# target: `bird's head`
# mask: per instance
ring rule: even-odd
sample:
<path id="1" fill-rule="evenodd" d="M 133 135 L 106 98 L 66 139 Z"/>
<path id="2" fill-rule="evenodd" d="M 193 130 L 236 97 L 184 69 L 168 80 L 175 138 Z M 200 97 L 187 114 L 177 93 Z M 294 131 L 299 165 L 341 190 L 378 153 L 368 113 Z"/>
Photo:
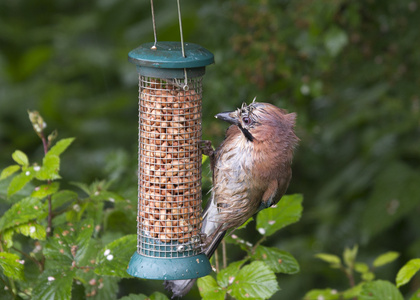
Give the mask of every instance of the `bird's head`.
<path id="1" fill-rule="evenodd" d="M 274 134 L 292 133 L 294 136 L 293 129 L 295 122 L 296 114 L 292 113 L 288 114 L 286 111 L 268 103 L 255 102 L 255 98 L 254 101 L 250 104 L 243 103 L 241 107 L 234 111 L 218 113 L 215 117 L 218 119 L 223 120 L 233 125 L 236 125 L 242 132 L 246 139 L 252 142 L 255 140 L 262 140 L 270 138 Z"/>

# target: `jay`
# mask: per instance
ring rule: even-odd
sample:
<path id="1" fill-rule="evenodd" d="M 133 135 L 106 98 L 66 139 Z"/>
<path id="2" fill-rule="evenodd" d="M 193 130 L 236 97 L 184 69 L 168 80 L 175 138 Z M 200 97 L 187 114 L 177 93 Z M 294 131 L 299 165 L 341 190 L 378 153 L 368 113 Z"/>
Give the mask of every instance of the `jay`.
<path id="1" fill-rule="evenodd" d="M 210 156 L 211 167 L 213 175 L 213 186 L 211 196 L 203 213 L 203 223 L 201 231 L 205 238 L 203 248 L 205 254 L 210 258 L 217 248 L 227 231 L 231 231 L 240 226 L 252 216 L 261 210 L 276 204 L 285 193 L 291 179 L 292 173 L 291 167 L 294 149 L 299 140 L 293 131 L 297 114 L 288 112 L 268 103 L 259 103 L 254 101 L 248 105 L 244 104 L 235 111 L 219 113 L 215 117 L 231 124 L 221 145 L 214 152 L 209 144 L 203 152 Z M 185 296 L 192 287 L 196 279 L 182 280 L 165 281 L 164 286 L 173 293 L 172 298 Z"/>

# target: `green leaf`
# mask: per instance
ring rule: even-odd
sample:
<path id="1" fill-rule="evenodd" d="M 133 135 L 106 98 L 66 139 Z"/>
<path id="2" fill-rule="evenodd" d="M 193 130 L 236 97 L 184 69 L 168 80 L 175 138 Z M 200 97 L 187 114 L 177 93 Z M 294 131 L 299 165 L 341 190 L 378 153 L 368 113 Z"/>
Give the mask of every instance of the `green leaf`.
<path id="1" fill-rule="evenodd" d="M 20 261 L 20 257 L 15 254 L 4 252 L 0 252 L 0 267 L 3 272 L 4 275 L 12 279 L 18 280 L 22 280 L 24 279 L 24 275 L 23 270 L 24 270 L 24 266 Z"/>
<path id="2" fill-rule="evenodd" d="M 294 274 L 299 272 L 300 268 L 298 263 L 294 257 L 289 253 L 273 247 L 266 247 L 261 245 L 256 248 L 255 253 L 252 255 L 252 259 L 257 260 L 261 260 L 267 265 L 276 273 Z"/>
<path id="3" fill-rule="evenodd" d="M 416 290 L 418 291 L 415 291 L 409 300 L 420 300 L 420 289 Z"/>
<path id="4" fill-rule="evenodd" d="M 35 170 L 34 172 L 33 167 L 30 167 L 13 178 L 9 185 L 7 192 L 8 197 L 9 197 L 18 192 L 29 182 L 33 179 L 35 175 Z"/>
<path id="5" fill-rule="evenodd" d="M 369 272 L 369 267 L 368 265 L 364 263 L 356 262 L 355 265 L 355 271 L 357 271 L 359 273 L 363 274 Z"/>
<path id="6" fill-rule="evenodd" d="M 37 282 L 34 286 L 32 293 L 32 298 L 40 300 L 71 300 L 71 292 L 73 279 L 75 275 L 75 271 L 67 267 L 61 266 L 60 268 L 54 269 L 45 270 L 39 277 Z"/>
<path id="7" fill-rule="evenodd" d="M 83 283 L 84 289 L 86 295 L 86 299 L 97 300 L 116 300 L 118 291 L 118 281 L 120 281 L 120 278 L 108 276 L 99 276 L 95 274 L 93 270 L 86 271 L 87 270 L 79 270 L 75 278 Z"/>
<path id="8" fill-rule="evenodd" d="M 266 299 L 270 298 L 273 294 L 279 290 L 279 287 L 274 272 L 264 263 L 260 261 L 255 261 L 250 264 L 245 266 L 241 269 L 231 285 L 231 290 L 229 293 L 234 297 L 239 300 L 246 299 Z"/>
<path id="9" fill-rule="evenodd" d="M 197 283 L 200 294 L 203 300 L 224 300 L 226 295 L 226 290 L 219 286 L 216 281 L 212 276 L 208 275 L 209 276 L 202 277 L 197 280 Z"/>
<path id="10" fill-rule="evenodd" d="M 217 281 L 220 286 L 221 287 L 225 288 L 231 284 L 232 284 L 233 280 L 237 275 L 240 269 L 240 268 L 248 259 L 244 260 L 237 261 L 230 264 L 229 264 L 227 268 L 221 270 L 217 275 Z"/>
<path id="11" fill-rule="evenodd" d="M 371 281 L 375 279 L 375 274 L 372 272 L 367 272 L 362 274 L 362 279 L 365 281 Z"/>
<path id="12" fill-rule="evenodd" d="M 338 256 L 330 254 L 324 253 L 319 253 L 314 256 L 324 261 L 325 262 L 330 263 L 333 267 L 338 268 L 341 266 L 341 260 Z"/>
<path id="13" fill-rule="evenodd" d="M 130 277 L 126 271 L 129 262 L 132 255 L 136 250 L 137 240 L 137 235 L 133 234 L 132 235 L 128 235 L 114 241 L 104 247 L 98 254 L 96 259 L 98 266 L 94 271 L 99 275 L 117 276 L 125 278 Z"/>
<path id="14" fill-rule="evenodd" d="M 331 300 L 340 299 L 340 295 L 338 294 L 337 290 L 333 289 L 314 289 L 305 294 L 303 300 L 316 300 L 320 299 L 325 300 Z"/>
<path id="15" fill-rule="evenodd" d="M 54 210 L 69 202 L 72 202 L 78 199 L 78 194 L 75 192 L 68 190 L 62 190 L 58 192 L 53 194 L 51 198 L 53 210 Z"/>
<path id="16" fill-rule="evenodd" d="M 18 165 L 11 165 L 2 170 L 2 171 L 0 175 L 0 180 L 2 180 L 10 176 L 19 170 L 20 170 L 21 167 Z"/>
<path id="17" fill-rule="evenodd" d="M 379 267 L 390 263 L 397 259 L 400 255 L 398 252 L 389 251 L 379 256 L 374 260 L 373 265 L 375 267 Z"/>
<path id="18" fill-rule="evenodd" d="M 10 228 L 5 230 L 3 234 L 3 239 L 6 243 L 6 245 L 9 249 L 13 244 L 13 237 L 14 233 L 19 233 L 37 240 L 45 240 L 46 236 L 46 231 L 44 226 L 39 224 L 35 222 L 28 222 L 30 223 L 21 224 Z"/>
<path id="19" fill-rule="evenodd" d="M 347 290 L 342 292 L 342 297 L 343 295 L 344 299 L 353 299 L 357 298 L 360 294 L 361 291 L 363 287 L 363 282 Z"/>
<path id="20" fill-rule="evenodd" d="M 396 283 L 397 287 L 404 285 L 409 282 L 414 275 L 420 270 L 420 258 L 415 258 L 417 259 L 412 259 L 405 264 L 399 271 L 397 274 L 396 279 Z"/>
<path id="21" fill-rule="evenodd" d="M 25 153 L 19 150 L 16 150 L 12 155 L 13 160 L 20 165 L 25 167 L 29 165 L 29 161 L 28 158 Z"/>
<path id="22" fill-rule="evenodd" d="M 39 199 L 28 197 L 15 204 L 8 210 L 5 213 L 0 220 L 0 231 L 19 225 L 23 223 L 26 223 L 34 219 L 41 218 L 41 219 L 45 217 L 47 213 L 43 210 L 43 206 Z"/>
<path id="23" fill-rule="evenodd" d="M 57 192 L 59 188 L 59 183 L 57 182 L 52 182 L 52 183 L 44 185 L 42 185 L 38 187 L 36 187 L 34 192 L 32 192 L 31 197 L 42 199 L 48 196 Z"/>
<path id="24" fill-rule="evenodd" d="M 50 152 L 48 152 L 43 159 L 43 164 L 41 168 L 36 174 L 36 178 L 39 180 L 54 180 L 59 179 L 61 178 L 58 173 L 59 172 L 60 164 L 60 160 L 59 156 L 55 155 Z"/>
<path id="25" fill-rule="evenodd" d="M 362 290 L 358 299 L 361 300 L 404 300 L 400 292 L 395 285 L 387 281 L 379 280 L 375 280 L 377 281 L 368 282 L 364 284 Z"/>
<path id="26" fill-rule="evenodd" d="M 118 300 L 168 300 L 168 297 L 165 295 L 159 292 L 154 292 L 154 293 L 149 296 L 149 297 L 145 295 L 141 294 L 135 295 L 137 294 L 130 294 L 127 296 L 121 298 Z"/>
<path id="27" fill-rule="evenodd" d="M 258 213 L 257 218 L 257 228 L 261 235 L 269 236 L 273 234 L 277 231 L 286 226 L 296 222 L 300 219 L 302 212 L 302 203 L 303 199 L 302 195 L 298 194 L 283 196 L 281 200 L 275 206 L 265 209 Z"/>
<path id="28" fill-rule="evenodd" d="M 72 262 L 82 263 L 86 261 L 85 257 L 88 252 L 92 235 L 94 228 L 92 220 L 86 220 L 75 225 L 69 224 L 56 227 L 54 231 L 53 237 L 49 239 L 44 248 L 44 255 L 51 261 L 58 265 L 71 266 Z"/>
<path id="29" fill-rule="evenodd" d="M 356 244 L 353 248 L 353 249 L 346 247 L 343 254 L 343 258 L 345 263 L 349 268 L 353 268 L 353 266 L 354 266 L 358 251 L 358 247 Z"/>
<path id="30" fill-rule="evenodd" d="M 47 154 L 51 155 L 60 156 L 71 144 L 75 139 L 76 138 L 65 138 L 67 139 L 62 139 L 57 142 L 48 152 Z"/>

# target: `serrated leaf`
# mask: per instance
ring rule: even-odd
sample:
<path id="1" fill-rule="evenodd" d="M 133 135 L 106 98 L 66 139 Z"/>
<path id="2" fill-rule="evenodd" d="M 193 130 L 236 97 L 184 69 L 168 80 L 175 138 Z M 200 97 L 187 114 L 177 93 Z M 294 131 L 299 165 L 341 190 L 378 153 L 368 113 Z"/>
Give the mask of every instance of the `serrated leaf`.
<path id="1" fill-rule="evenodd" d="M 325 262 L 329 263 L 335 267 L 337 267 L 341 266 L 341 260 L 338 256 L 330 254 L 324 253 L 319 253 L 314 256 L 324 261 Z"/>
<path id="2" fill-rule="evenodd" d="M 208 275 L 209 276 L 202 277 L 197 280 L 197 283 L 200 294 L 203 300 L 224 300 L 226 295 L 226 290 L 219 286 L 216 281 L 212 276 Z"/>
<path id="3" fill-rule="evenodd" d="M 305 294 L 303 300 L 316 300 L 320 299 L 325 300 L 333 300 L 340 299 L 340 295 L 338 294 L 337 290 L 327 288 L 329 289 L 316 289 L 312 290 Z"/>
<path id="4" fill-rule="evenodd" d="M 59 179 L 61 178 L 58 173 L 59 172 L 60 164 L 60 160 L 59 156 L 52 154 L 49 151 L 43 159 L 43 164 L 40 170 L 35 175 L 38 180 L 54 180 Z"/>
<path id="5" fill-rule="evenodd" d="M 231 286 L 231 290 L 229 293 L 234 297 L 239 300 L 246 299 L 266 299 L 270 298 L 273 294 L 279 290 L 279 287 L 274 272 L 264 263 L 260 261 L 255 261 L 250 264 L 243 267 L 239 272 Z"/>
<path id="6" fill-rule="evenodd" d="M 0 175 L 0 180 L 6 179 L 8 177 L 12 175 L 16 172 L 20 170 L 21 167 L 18 165 L 11 165 L 2 170 L 1 174 Z"/>
<path id="7" fill-rule="evenodd" d="M 59 183 L 57 182 L 52 182 L 52 183 L 36 187 L 34 192 L 32 192 L 31 197 L 42 199 L 48 196 L 57 192 L 59 188 Z"/>
<path id="8" fill-rule="evenodd" d="M 229 264 L 227 268 L 221 270 L 217 275 L 217 282 L 219 286 L 224 288 L 231 284 L 238 273 L 240 269 L 240 267 L 249 259 L 244 259 L 246 260 L 237 261 L 230 264 Z"/>
<path id="9" fill-rule="evenodd" d="M 75 139 L 76 138 L 65 138 L 67 139 L 62 139 L 57 142 L 48 152 L 51 155 L 60 156 L 71 144 Z"/>
<path id="10" fill-rule="evenodd" d="M 158 292 L 154 292 L 154 293 L 149 296 L 149 297 L 143 294 L 130 294 L 127 296 L 121 298 L 118 300 L 168 300 L 168 298 L 167 296 L 163 294 Z"/>
<path id="11" fill-rule="evenodd" d="M 22 280 L 24 279 L 24 275 L 23 270 L 24 270 L 24 266 L 20 261 L 20 257 L 15 254 L 4 252 L 0 252 L 0 269 L 2 270 L 3 274 L 12 279 L 18 280 Z"/>
<path id="12" fill-rule="evenodd" d="M 38 278 L 38 280 L 33 289 L 32 294 L 32 299 L 45 300 L 71 300 L 71 292 L 73 279 L 75 275 L 75 271 L 67 267 L 62 266 L 61 268 L 45 270 Z"/>
<path id="13" fill-rule="evenodd" d="M 9 185 L 7 192 L 8 197 L 9 197 L 20 191 L 24 186 L 34 178 L 35 172 L 32 167 L 31 167 L 17 175 L 13 178 Z"/>
<path id="14" fill-rule="evenodd" d="M 72 262 L 74 261 L 78 263 L 83 262 L 86 254 L 90 246 L 90 242 L 94 228 L 92 220 L 86 220 L 75 225 L 69 224 L 56 227 L 54 231 L 53 237 L 49 239 L 44 248 L 44 254 L 49 260 L 53 261 L 57 264 L 71 266 Z"/>
<path id="15" fill-rule="evenodd" d="M 404 300 L 400 292 L 395 285 L 387 281 L 381 280 L 375 280 L 377 281 L 368 282 L 364 284 L 361 292 L 358 299 L 361 300 Z"/>
<path id="16" fill-rule="evenodd" d="M 46 216 L 46 212 L 43 209 L 42 203 L 39 199 L 28 197 L 15 204 L 8 210 L 5 213 L 0 220 L 0 231 L 13 227 L 20 224 L 25 223 L 38 218 L 43 218 Z"/>
<path id="17" fill-rule="evenodd" d="M 120 278 L 108 276 L 99 276 L 91 270 L 87 272 L 81 270 L 81 272 L 77 272 L 77 277 L 75 278 L 83 283 L 86 296 L 87 299 L 96 300 L 116 300 L 118 292 L 118 282 Z"/>
<path id="18" fill-rule="evenodd" d="M 265 209 L 258 213 L 257 218 L 257 228 L 261 235 L 269 236 L 273 234 L 277 231 L 286 226 L 296 222 L 300 219 L 302 212 L 302 203 L 303 199 L 302 195 L 298 194 L 290 195 L 283 196 L 277 205 L 269 208 Z"/>
<path id="19" fill-rule="evenodd" d="M 13 246 L 13 237 L 14 233 L 19 233 L 37 240 L 45 240 L 46 236 L 46 231 L 44 226 L 35 222 L 31 222 L 23 224 L 22 224 L 6 229 L 3 234 L 3 239 L 6 243 L 6 246 L 9 248 Z"/>
<path id="20" fill-rule="evenodd" d="M 357 255 L 358 251 L 358 247 L 356 244 L 352 249 L 347 247 L 345 249 L 343 253 L 343 258 L 345 263 L 348 267 L 352 268 L 355 262 Z"/>
<path id="21" fill-rule="evenodd" d="M 298 263 L 294 257 L 289 253 L 285 251 L 276 248 L 261 246 L 261 245 L 256 248 L 255 252 L 252 256 L 252 259 L 257 260 L 261 260 L 271 268 L 275 273 L 294 274 L 299 272 L 300 268 Z"/>
<path id="22" fill-rule="evenodd" d="M 78 199 L 78 194 L 75 192 L 68 190 L 62 190 L 58 192 L 53 194 L 51 198 L 52 202 L 52 206 L 53 210 L 54 210 L 67 203 L 72 202 Z"/>
<path id="23" fill-rule="evenodd" d="M 377 257 L 373 262 L 373 266 L 375 267 L 379 267 L 390 263 L 397 259 L 400 255 L 398 252 L 389 251 L 389 252 L 383 254 Z"/>
<path id="24" fill-rule="evenodd" d="M 415 258 L 417 259 L 412 259 L 405 264 L 399 271 L 397 274 L 396 279 L 396 283 L 397 287 L 404 285 L 409 282 L 414 275 L 420 270 L 420 258 Z"/>
<path id="25" fill-rule="evenodd" d="M 95 271 L 98 275 L 116 276 L 125 278 L 130 277 L 126 271 L 129 262 L 131 257 L 136 250 L 137 240 L 137 235 L 133 234 L 132 235 L 128 235 L 116 240 L 105 246 L 102 250 L 98 252 L 97 258 L 96 260 L 98 265 Z"/>
<path id="26" fill-rule="evenodd" d="M 103 191 L 91 196 L 92 201 L 93 200 L 100 201 L 109 201 L 115 203 L 113 202 L 120 201 L 124 201 L 124 198 L 116 193 L 107 191 Z"/>
<path id="27" fill-rule="evenodd" d="M 29 161 L 27 155 L 23 152 L 19 150 L 16 150 L 12 155 L 13 160 L 20 165 L 25 167 L 29 165 Z"/>

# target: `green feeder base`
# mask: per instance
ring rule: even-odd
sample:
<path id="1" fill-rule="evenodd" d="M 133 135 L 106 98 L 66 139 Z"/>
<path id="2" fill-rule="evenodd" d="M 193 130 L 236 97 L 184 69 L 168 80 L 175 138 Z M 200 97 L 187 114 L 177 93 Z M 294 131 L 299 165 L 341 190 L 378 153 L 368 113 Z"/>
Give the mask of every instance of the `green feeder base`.
<path id="1" fill-rule="evenodd" d="M 191 257 L 173 258 L 159 258 L 143 256 L 135 252 L 130 261 L 127 269 L 127 273 L 133 276 L 146 279 L 167 280 L 177 280 L 199 278 L 207 275 L 212 271 L 211 266 L 207 257 L 205 254 L 199 254 Z"/>

